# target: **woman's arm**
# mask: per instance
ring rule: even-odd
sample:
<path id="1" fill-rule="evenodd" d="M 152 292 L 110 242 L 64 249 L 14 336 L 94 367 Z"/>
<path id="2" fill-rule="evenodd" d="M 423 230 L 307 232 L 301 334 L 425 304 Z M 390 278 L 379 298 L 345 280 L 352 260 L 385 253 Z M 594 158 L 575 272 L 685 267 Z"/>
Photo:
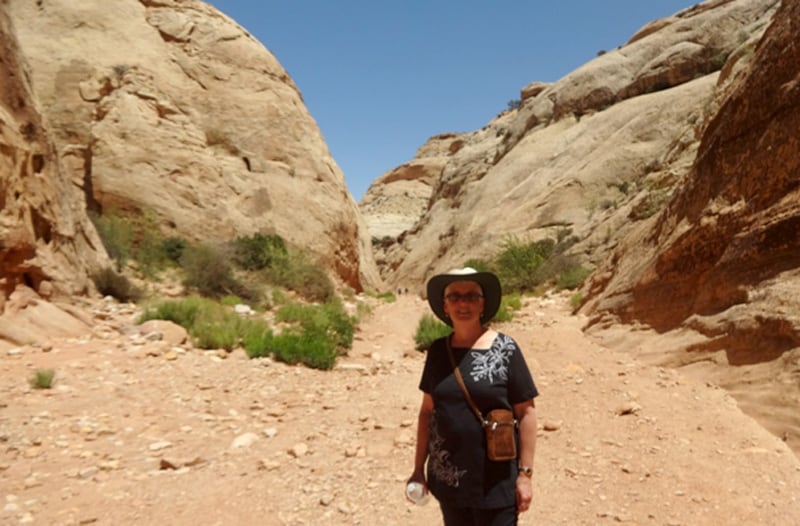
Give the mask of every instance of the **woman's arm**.
<path id="1" fill-rule="evenodd" d="M 514 412 L 519 424 L 519 449 L 518 462 L 519 466 L 533 469 L 537 432 L 537 420 L 534 399 L 514 405 Z M 529 508 L 532 497 L 532 477 L 527 475 L 521 469 L 516 481 L 517 504 L 519 511 L 525 511 Z"/>
<path id="2" fill-rule="evenodd" d="M 409 480 L 426 484 L 424 469 L 428 454 L 429 430 L 429 423 L 433 412 L 434 404 L 431 395 L 425 393 L 419 410 L 417 430 L 417 438 L 413 473 Z"/>

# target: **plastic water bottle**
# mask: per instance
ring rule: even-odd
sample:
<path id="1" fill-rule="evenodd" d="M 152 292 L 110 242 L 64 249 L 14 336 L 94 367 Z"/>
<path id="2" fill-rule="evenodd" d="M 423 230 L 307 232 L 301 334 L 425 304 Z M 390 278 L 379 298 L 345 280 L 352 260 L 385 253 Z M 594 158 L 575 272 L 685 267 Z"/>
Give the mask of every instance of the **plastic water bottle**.
<path id="1" fill-rule="evenodd" d="M 425 505 L 429 499 L 429 495 L 422 483 L 411 481 L 413 482 L 409 482 L 406 488 L 406 497 L 413 502 L 418 505 Z"/>

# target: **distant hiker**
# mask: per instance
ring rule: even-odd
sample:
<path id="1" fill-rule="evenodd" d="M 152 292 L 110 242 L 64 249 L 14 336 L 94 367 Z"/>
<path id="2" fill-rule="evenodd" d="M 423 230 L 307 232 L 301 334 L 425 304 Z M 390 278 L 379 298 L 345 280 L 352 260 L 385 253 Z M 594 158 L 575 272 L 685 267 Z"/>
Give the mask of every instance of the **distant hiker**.
<path id="1" fill-rule="evenodd" d="M 424 393 L 419 413 L 414 471 L 408 481 L 410 489 L 419 489 L 413 483 L 422 484 L 439 502 L 445 526 L 516 526 L 519 513 L 528 510 L 532 499 L 532 479 L 537 426 L 534 398 L 539 394 L 520 349 L 513 338 L 485 327 L 498 311 L 501 300 L 501 288 L 498 278 L 492 273 L 463 268 L 434 276 L 427 283 L 428 302 L 434 314 L 454 329 L 451 335 L 433 341 L 428 351 L 419 387 Z M 506 409 L 498 424 L 509 432 L 503 445 L 511 444 L 506 456 L 496 452 L 487 429 L 496 429 L 497 425 L 484 426 L 496 409 Z"/>

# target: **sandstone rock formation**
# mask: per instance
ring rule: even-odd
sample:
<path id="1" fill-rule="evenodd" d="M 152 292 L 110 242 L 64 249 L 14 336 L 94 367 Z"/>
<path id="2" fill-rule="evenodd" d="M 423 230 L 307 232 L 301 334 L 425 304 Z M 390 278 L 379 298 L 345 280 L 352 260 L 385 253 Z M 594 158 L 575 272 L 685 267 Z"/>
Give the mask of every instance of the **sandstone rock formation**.
<path id="1" fill-rule="evenodd" d="M 703 372 L 739 394 L 744 407 L 756 407 L 766 400 L 786 411 L 785 425 L 772 427 L 779 434 L 786 433 L 800 443 L 800 328 L 800 145 L 796 136 L 800 121 L 800 50 L 797 46 L 796 26 L 800 23 L 800 4 L 784 1 L 756 50 L 748 69 L 730 75 L 722 105 L 704 131 L 693 168 L 664 211 L 654 218 L 645 234 L 623 238 L 608 263 L 592 279 L 590 304 L 584 310 L 595 314 L 594 324 L 601 326 L 619 320 L 628 323 L 643 323 L 666 335 L 673 330 L 696 333 L 695 344 L 671 350 L 664 362 L 674 364 L 704 362 Z"/>
<path id="2" fill-rule="evenodd" d="M 40 300 L 85 293 L 90 286 L 88 274 L 107 260 L 96 232 L 86 215 L 81 194 L 62 165 L 52 143 L 47 120 L 41 115 L 39 106 L 30 86 L 28 66 L 20 53 L 11 23 L 4 10 L 0 8 L 0 90 L 2 96 L 0 103 L 0 315 L 0 342 L 28 343 L 31 331 L 42 330 L 41 322 L 45 321 L 54 335 L 75 334 L 87 328 L 78 318 Z"/>
<path id="3" fill-rule="evenodd" d="M 203 241 L 226 240 L 259 232 L 277 233 L 293 244 L 314 251 L 342 281 L 357 290 L 376 287 L 380 281 L 371 254 L 366 227 L 317 126 L 304 105 L 300 91 L 272 54 L 236 23 L 201 1 L 88 0 L 84 1 L 12 2 L 6 5 L 23 56 L 31 66 L 33 90 L 52 129 L 57 159 L 69 180 L 81 186 L 88 208 L 155 213 L 165 233 Z"/>
<path id="4" fill-rule="evenodd" d="M 502 113 L 480 131 L 450 136 L 448 147 L 424 148 L 409 165 L 430 167 L 418 173 L 441 173 L 434 185 L 426 212 L 409 229 L 377 256 L 387 282 L 421 285 L 431 273 L 462 264 L 467 258 L 490 258 L 508 235 L 539 240 L 566 228 L 582 241 L 575 247 L 592 265 L 603 261 L 620 233 L 637 228 L 639 220 L 650 217 L 665 204 L 673 187 L 681 181 L 695 157 L 699 130 L 712 111 L 719 70 L 728 58 L 745 59 L 773 15 L 776 3 L 762 0 L 740 0 L 725 2 L 707 2 L 646 26 L 625 45 L 600 56 L 553 84 L 533 83 L 522 89 L 520 109 Z M 369 189 L 361 204 L 370 225 L 382 214 L 379 208 L 362 206 L 375 201 L 395 183 L 379 181 Z"/>

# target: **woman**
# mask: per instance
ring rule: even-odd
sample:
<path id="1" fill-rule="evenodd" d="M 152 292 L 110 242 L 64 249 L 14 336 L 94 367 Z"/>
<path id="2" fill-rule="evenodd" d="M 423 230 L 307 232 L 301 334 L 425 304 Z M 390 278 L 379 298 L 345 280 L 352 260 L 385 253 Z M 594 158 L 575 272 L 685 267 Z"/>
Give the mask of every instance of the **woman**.
<path id="1" fill-rule="evenodd" d="M 434 276 L 427 284 L 428 301 L 435 315 L 454 329 L 450 336 L 436 340 L 429 348 L 419 388 L 424 392 L 419 414 L 414 472 L 408 481 L 422 483 L 439 501 L 445 526 L 499 526 L 516 525 L 518 513 L 528 510 L 532 497 L 532 478 L 537 426 L 534 399 L 539 394 L 521 352 L 514 339 L 485 327 L 500 307 L 501 289 L 498 278 L 492 273 L 463 268 Z M 483 415 L 497 408 L 512 409 L 518 423 L 517 459 L 509 461 L 492 461 L 487 458 L 485 433 L 482 424 L 471 408 L 455 376 L 450 351 L 458 367 L 469 395 Z M 427 479 L 424 469 L 427 461 Z"/>

